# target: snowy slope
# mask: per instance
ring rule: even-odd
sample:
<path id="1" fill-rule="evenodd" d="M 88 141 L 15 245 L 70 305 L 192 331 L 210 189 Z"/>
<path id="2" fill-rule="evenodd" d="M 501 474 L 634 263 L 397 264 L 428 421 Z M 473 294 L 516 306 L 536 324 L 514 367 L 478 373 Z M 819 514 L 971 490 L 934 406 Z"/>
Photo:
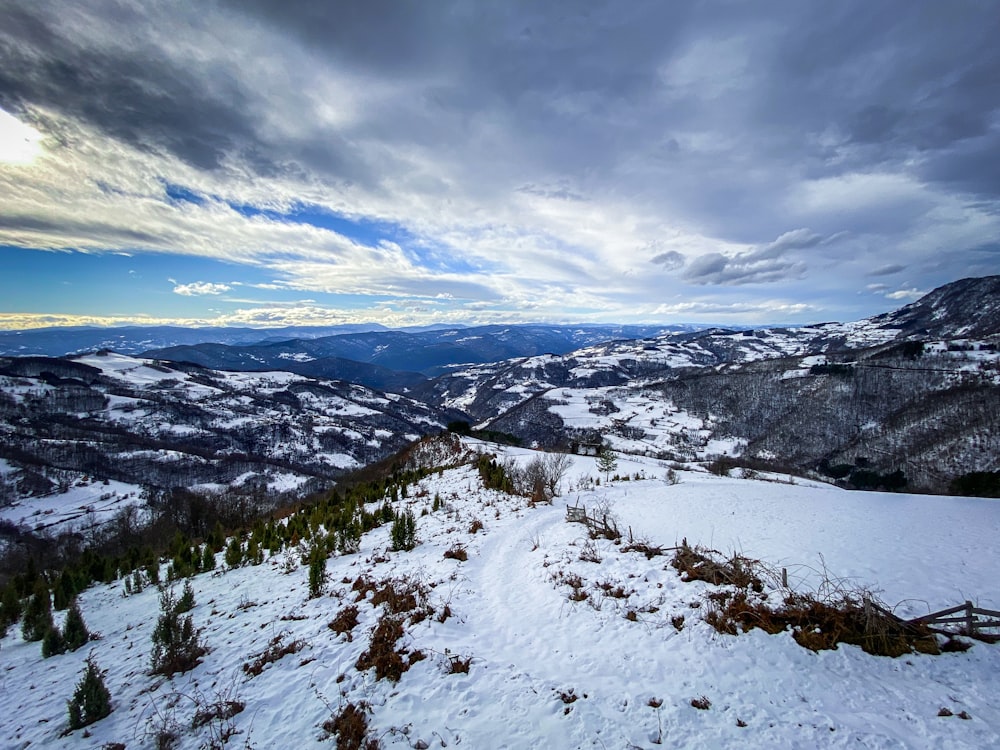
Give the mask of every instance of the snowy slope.
<path id="1" fill-rule="evenodd" d="M 43 359 L 5 360 L 0 380 L 0 467 L 0 506 L 11 500 L 15 507 L 0 509 L 0 516 L 33 527 L 39 522 L 65 530 L 88 505 L 109 506 L 99 496 L 111 491 L 118 498 L 139 493 L 143 487 L 165 490 L 175 487 L 278 492 L 305 491 L 353 469 L 390 455 L 421 435 L 439 430 L 447 420 L 440 412 L 403 396 L 380 393 L 359 385 L 307 377 L 287 372 L 219 372 L 191 366 L 173 365 L 111 353 L 99 353 L 70 360 Z M 118 483 L 98 493 L 83 493 L 70 489 L 97 479 Z M 54 523 L 61 516 L 67 523 Z"/>
<path id="2" fill-rule="evenodd" d="M 401 501 L 416 511 L 419 545 L 411 552 L 389 552 L 387 527 L 366 534 L 359 553 L 329 559 L 330 591 L 318 599 L 307 600 L 307 570 L 294 557 L 281 555 L 263 564 L 196 576 L 194 617 L 210 650 L 200 667 L 171 681 L 148 675 L 150 636 L 158 608 L 155 589 L 123 598 L 121 584 L 91 588 L 81 598 L 84 618 L 104 636 L 79 652 L 42 660 L 37 643 L 23 643 L 15 628 L 0 642 L 0 744 L 4 747 L 99 747 L 106 741 L 151 748 L 157 729 L 173 724 L 185 749 L 207 745 L 213 727 L 190 728 L 197 703 L 226 698 L 245 702 L 229 747 L 310 747 L 323 741 L 322 724 L 347 702 L 370 704 L 370 730 L 385 747 L 554 748 L 628 747 L 741 748 L 980 748 L 1000 746 L 1000 711 L 994 699 L 1000 647 L 976 643 L 968 652 L 888 658 L 871 656 L 852 646 L 814 653 L 797 646 L 789 633 L 720 635 L 702 620 L 709 585 L 682 582 L 663 556 L 649 559 L 605 540 L 590 542 L 581 525 L 565 523 L 565 504 L 605 505 L 637 536 L 668 547 L 683 538 L 725 551 L 737 550 L 787 568 L 795 586 L 809 587 L 825 560 L 828 572 L 877 589 L 905 617 L 972 599 L 996 609 L 1000 556 L 993 543 L 1000 529 L 1000 503 L 974 499 L 852 493 L 830 488 L 724 478 L 684 471 L 675 486 L 663 482 L 664 467 L 648 459 L 620 459 L 617 472 L 647 478 L 597 484 L 593 458 L 577 457 L 555 505 L 527 508 L 524 499 L 484 490 L 473 467 L 464 466 L 428 476 Z M 366 595 L 350 638 L 326 626 L 357 597 L 351 586 L 361 576 L 377 581 L 406 578 L 423 586 L 434 615 L 408 626 L 399 646 L 425 654 L 395 684 L 354 667 L 380 614 Z M 89 731 L 64 736 L 67 701 L 88 651 L 105 670 L 115 708 Z M 250 678 L 240 667 L 279 636 L 304 645 Z M 469 673 L 447 673 L 453 658 L 471 658 Z M 578 574 L 585 597 L 573 602 L 567 580 Z M 442 557 L 457 542 L 469 552 L 466 562 Z M 441 510 L 419 516 L 437 493 L 443 502 Z M 514 461 L 528 461 L 532 452 L 509 449 Z M 712 706 L 698 711 L 690 702 L 704 695 Z M 972 720 L 937 716 L 943 706 Z M 474 519 L 483 523 L 481 532 L 469 533 Z"/>

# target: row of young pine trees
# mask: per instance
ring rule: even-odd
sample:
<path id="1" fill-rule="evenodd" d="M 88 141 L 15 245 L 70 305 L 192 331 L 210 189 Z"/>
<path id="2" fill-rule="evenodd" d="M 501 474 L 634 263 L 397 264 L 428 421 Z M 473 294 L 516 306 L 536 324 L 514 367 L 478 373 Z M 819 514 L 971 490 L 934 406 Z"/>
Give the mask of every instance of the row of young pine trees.
<path id="1" fill-rule="evenodd" d="M 347 554 L 358 551 L 363 533 L 391 522 L 390 541 L 393 551 L 412 549 L 416 543 L 416 520 L 410 509 L 396 511 L 391 503 L 407 496 L 409 486 L 431 473 L 425 469 L 403 472 L 350 487 L 342 495 L 336 490 L 282 518 L 258 519 L 249 530 L 235 530 L 229 538 L 219 526 L 202 542 L 192 541 L 179 531 L 158 556 L 150 549 L 130 549 L 124 556 L 109 559 L 90 549 L 60 571 L 38 572 L 32 560 L 26 572 L 15 577 L 0 593 L 0 637 L 20 619 L 22 637 L 27 641 L 40 641 L 44 659 L 81 648 L 94 637 L 88 630 L 76 597 L 94 583 L 122 580 L 124 596 L 137 594 L 150 584 L 160 588 L 160 614 L 152 635 L 151 673 L 169 676 L 193 669 L 207 652 L 190 613 L 195 603 L 190 580 L 186 580 L 180 597 L 175 596 L 168 583 L 215 569 L 217 553 L 223 553 L 227 568 L 264 563 L 265 551 L 272 557 L 285 550 L 302 556 L 302 562 L 309 565 L 309 597 L 321 596 L 326 584 L 326 559 L 332 554 Z M 67 707 L 70 730 L 94 723 L 111 712 L 112 701 L 101 670 L 91 654 Z M 66 612 L 61 629 L 55 622 L 53 610 Z M 160 566 L 165 560 L 167 584 L 161 583 Z M 440 498 L 435 496 L 432 511 L 440 508 Z"/>

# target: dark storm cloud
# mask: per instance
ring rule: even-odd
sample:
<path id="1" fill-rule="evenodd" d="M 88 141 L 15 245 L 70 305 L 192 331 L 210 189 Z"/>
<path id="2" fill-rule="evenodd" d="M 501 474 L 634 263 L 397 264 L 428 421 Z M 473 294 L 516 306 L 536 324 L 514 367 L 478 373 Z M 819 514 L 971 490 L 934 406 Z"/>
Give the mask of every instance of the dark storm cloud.
<path id="1" fill-rule="evenodd" d="M 246 104 L 246 98 L 236 85 L 229 87 L 222 98 L 206 96 L 200 76 L 160 57 L 155 49 L 148 49 L 145 54 L 80 46 L 53 23 L 54 19 L 43 14 L 29 15 L 32 11 L 20 7 L 4 13 L 9 22 L 0 33 L 0 99 L 6 107 L 27 104 L 44 106 L 90 123 L 116 139 L 141 148 L 165 148 L 193 166 L 209 169 L 216 167 L 224 155 L 238 143 L 249 139 L 252 133 L 240 111 Z M 119 22 L 125 25 L 140 19 L 123 18 Z"/>
<path id="2" fill-rule="evenodd" d="M 745 252 L 726 256 L 721 253 L 709 253 L 701 256 L 690 263 L 684 273 L 684 277 L 692 283 L 702 285 L 708 284 L 735 285 L 784 281 L 802 277 L 807 265 L 800 259 L 785 257 L 797 251 L 811 249 L 823 243 L 825 238 L 806 229 L 800 229 L 784 233 L 774 241 Z"/>
<path id="3" fill-rule="evenodd" d="M 644 269 L 678 296 L 713 285 L 742 288 L 783 283 L 782 290 L 833 285 L 828 269 L 836 265 L 845 289 L 863 288 L 866 277 L 910 271 L 914 287 L 926 288 L 966 273 L 971 252 L 996 236 L 990 217 L 1000 216 L 1000 15 L 990 1 L 698 2 L 554 0 L 550 2 L 215 0 L 202 4 L 150 0 L 0 0 L 0 108 L 75 122 L 116 142 L 183 161 L 190 189 L 209 194 L 258 190 L 248 201 L 321 204 L 325 211 L 387 222 L 456 257 L 455 268 L 480 269 L 494 263 L 505 294 L 518 301 L 556 283 L 595 302 L 595 309 L 646 294 L 645 279 L 608 293 L 606 279 Z M 407 293 L 434 287 L 436 269 L 419 257 L 407 261 Z M 205 251 L 233 255 L 256 238 L 261 222 L 240 228 Z M 155 161 L 156 178 L 177 183 L 170 159 Z M 331 286 L 349 288 L 354 270 L 346 261 Z M 373 278 L 406 265 L 397 259 L 365 272 Z M 989 270 L 997 255 L 979 252 L 975 267 Z M 319 239 L 309 259 L 326 261 Z M 497 294 L 488 283 L 477 295 Z M 68 232 L 85 232 L 70 219 Z M 289 245 L 312 241 L 297 234 Z"/>
<path id="4" fill-rule="evenodd" d="M 59 6 L 48 8 L 43 4 L 3 9 L 4 24 L 0 24 L 0 106 L 15 110 L 35 104 L 87 123 L 120 142 L 145 150 L 166 152 L 199 169 L 217 170 L 227 158 L 236 159 L 264 177 L 304 171 L 306 164 L 345 179 L 364 180 L 365 170 L 342 137 L 329 133 L 323 143 L 274 145 L 263 139 L 258 131 L 259 110 L 251 76 L 242 80 L 211 64 L 201 65 L 171 56 L 154 44 L 118 44 L 117 33 L 127 38 L 133 29 L 142 29 L 165 40 L 182 39 L 187 31 L 182 21 L 175 24 L 144 16 L 140 6 L 98 4 L 93 16 L 83 15 L 77 22 L 105 25 L 105 39 L 74 34 L 73 22 L 59 15 Z M 86 2 L 78 10 L 85 15 Z"/>
<path id="5" fill-rule="evenodd" d="M 780 39 L 762 102 L 778 123 L 788 118 L 818 133 L 827 127 L 844 159 L 857 159 L 870 167 L 879 164 L 900 165 L 909 160 L 928 165 L 921 173 L 927 178 L 948 181 L 949 166 L 975 155 L 994 163 L 1000 103 L 1000 15 L 990 3 L 972 0 L 945 3 L 840 3 L 802 4 Z M 997 196 L 1000 184 L 968 179 L 963 187 Z M 821 159 L 832 155 L 819 149 L 812 155 Z"/>
<path id="6" fill-rule="evenodd" d="M 683 254 L 676 251 L 667 251 L 658 254 L 651 258 L 652 263 L 663 266 L 667 270 L 675 270 L 682 267 L 687 260 Z"/>

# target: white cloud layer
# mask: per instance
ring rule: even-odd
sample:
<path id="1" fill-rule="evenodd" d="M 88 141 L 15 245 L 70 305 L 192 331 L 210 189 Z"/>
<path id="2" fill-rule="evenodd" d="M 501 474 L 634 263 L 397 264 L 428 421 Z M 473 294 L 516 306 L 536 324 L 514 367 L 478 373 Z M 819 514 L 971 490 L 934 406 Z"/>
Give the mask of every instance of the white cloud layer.
<path id="1" fill-rule="evenodd" d="M 271 277 L 255 289 L 305 291 L 323 303 L 300 317 L 386 317 L 385 298 L 399 320 L 706 320 L 771 314 L 777 322 L 863 315 L 957 277 L 1000 272 L 1000 190 L 994 177 L 1000 145 L 1000 110 L 987 74 L 1000 66 L 986 11 L 971 3 L 946 14 L 930 3 L 798 3 L 779 13 L 752 6 L 688 8 L 662 3 L 553 3 L 512 7 L 418 4 L 377 9 L 353 2 L 351 12 L 299 2 L 156 3 L 42 0 L 11 9 L 0 35 L 0 131 L 33 152 L 19 161 L 0 150 L 0 244 L 29 249 L 160 255 L 177 259 L 174 276 L 183 279 L 186 257 L 230 263 L 235 281 L 174 283 L 181 297 L 221 297 L 238 285 L 240 266 Z M 887 294 L 867 288 L 869 279 L 903 273 L 911 287 Z M 345 295 L 373 300 L 363 312 L 340 301 Z M 227 302 L 217 321 L 251 314 Z M 134 314 L 170 317 L 151 307 Z"/>

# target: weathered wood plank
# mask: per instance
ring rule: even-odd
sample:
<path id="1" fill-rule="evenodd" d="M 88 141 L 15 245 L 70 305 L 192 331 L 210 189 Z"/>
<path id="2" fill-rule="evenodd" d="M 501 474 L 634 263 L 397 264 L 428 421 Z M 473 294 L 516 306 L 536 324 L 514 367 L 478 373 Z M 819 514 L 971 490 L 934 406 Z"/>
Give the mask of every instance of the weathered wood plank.
<path id="1" fill-rule="evenodd" d="M 915 623 L 936 620 L 937 618 L 953 614 L 959 612 L 964 612 L 966 609 L 966 605 L 964 604 L 915 618 L 909 621 Z"/>
<path id="2" fill-rule="evenodd" d="M 977 615 L 989 617 L 993 617 L 1000 618 L 1000 611 L 989 610 L 975 607 L 973 609 L 973 613 Z"/>
<path id="3" fill-rule="evenodd" d="M 936 618 L 933 620 L 922 620 L 921 624 L 957 624 L 955 623 L 966 624 L 969 620 L 964 616 L 956 617 Z"/>

